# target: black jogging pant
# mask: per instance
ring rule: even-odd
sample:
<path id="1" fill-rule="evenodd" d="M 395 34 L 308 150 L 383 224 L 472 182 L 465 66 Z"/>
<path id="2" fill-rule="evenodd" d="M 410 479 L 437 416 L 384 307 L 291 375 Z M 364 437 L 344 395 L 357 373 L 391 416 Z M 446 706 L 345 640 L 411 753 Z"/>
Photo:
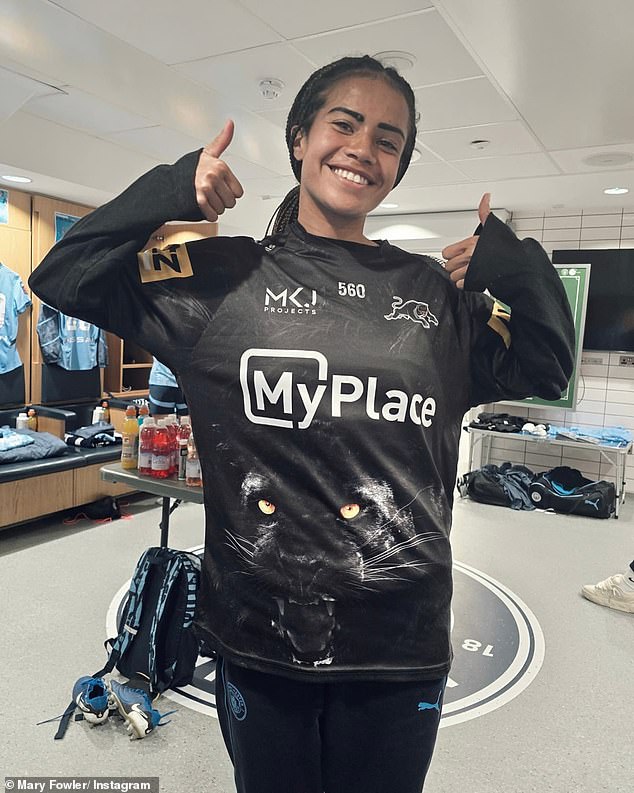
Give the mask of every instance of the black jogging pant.
<path id="1" fill-rule="evenodd" d="M 411 682 L 376 682 L 366 681 L 327 683 L 305 682 L 246 669 L 219 657 L 216 669 L 216 704 L 224 740 L 234 765 L 237 793 L 421 793 L 431 759 L 438 728 L 446 679 Z"/>

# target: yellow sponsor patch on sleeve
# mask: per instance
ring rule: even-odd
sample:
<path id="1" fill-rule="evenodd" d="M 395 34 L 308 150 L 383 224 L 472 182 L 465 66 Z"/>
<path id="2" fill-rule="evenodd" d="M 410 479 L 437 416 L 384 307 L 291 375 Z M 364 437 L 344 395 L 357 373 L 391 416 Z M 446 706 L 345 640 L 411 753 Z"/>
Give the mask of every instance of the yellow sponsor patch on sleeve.
<path id="1" fill-rule="evenodd" d="M 507 349 L 511 346 L 511 333 L 506 323 L 510 320 L 510 312 L 498 302 L 494 302 L 490 317 L 487 323 L 489 327 L 497 333 L 502 339 Z"/>
<path id="2" fill-rule="evenodd" d="M 193 271 L 186 244 L 171 244 L 162 249 L 153 248 L 137 254 L 140 278 L 142 283 L 148 283 L 175 278 L 184 278 L 193 276 Z"/>

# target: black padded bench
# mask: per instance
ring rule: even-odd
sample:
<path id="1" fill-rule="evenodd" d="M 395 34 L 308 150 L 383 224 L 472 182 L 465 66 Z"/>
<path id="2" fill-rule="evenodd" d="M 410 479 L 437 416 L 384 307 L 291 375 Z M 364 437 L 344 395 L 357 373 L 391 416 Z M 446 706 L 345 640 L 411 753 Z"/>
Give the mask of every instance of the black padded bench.
<path id="1" fill-rule="evenodd" d="M 108 483 L 101 480 L 99 469 L 105 464 L 120 459 L 121 445 L 109 447 L 88 448 L 70 447 L 60 456 L 16 463 L 7 463 L 0 465 L 0 529 L 47 515 L 58 511 L 80 506 L 108 495 L 116 496 L 132 491 L 124 486 Z M 94 403 L 65 405 L 61 407 L 40 406 L 34 405 L 38 419 L 38 430 L 48 432 L 63 439 L 65 432 L 90 424 Z M 21 409 L 0 410 L 0 426 L 8 425 L 15 428 L 15 420 Z M 113 400 L 113 411 L 123 414 L 128 403 L 121 400 Z"/>

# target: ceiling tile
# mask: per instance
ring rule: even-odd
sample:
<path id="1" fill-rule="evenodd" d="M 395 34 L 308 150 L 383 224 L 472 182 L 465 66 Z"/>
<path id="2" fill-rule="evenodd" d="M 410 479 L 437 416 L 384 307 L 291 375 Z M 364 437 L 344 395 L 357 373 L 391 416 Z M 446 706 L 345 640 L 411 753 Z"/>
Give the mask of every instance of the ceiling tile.
<path id="1" fill-rule="evenodd" d="M 486 77 L 482 77 L 419 89 L 415 91 L 417 107 L 420 114 L 419 134 L 426 131 L 439 130 L 513 120 L 517 119 L 517 112 L 501 97 Z"/>
<path id="2" fill-rule="evenodd" d="M 575 149 L 556 151 L 551 152 L 551 156 L 565 173 L 596 172 L 608 170 L 617 170 L 634 168 L 634 142 L 609 146 L 591 147 L 586 147 Z M 621 153 L 632 155 L 632 160 L 628 163 L 620 163 L 610 164 L 605 158 L 599 165 L 591 165 L 584 162 L 585 158 L 603 155 L 609 157 Z"/>
<path id="3" fill-rule="evenodd" d="M 266 168 L 245 158 L 233 155 L 223 155 L 222 159 L 224 159 L 239 180 L 248 179 L 274 179 L 279 178 L 279 175 L 273 171 Z"/>
<path id="4" fill-rule="evenodd" d="M 436 154 L 446 160 L 456 160 L 507 155 L 541 151 L 540 145 L 521 121 L 512 121 L 494 124 L 463 127 L 456 129 L 420 133 L 418 138 Z M 491 142 L 485 149 L 477 149 L 470 146 L 470 142 L 475 140 L 487 140 Z"/>
<path id="5" fill-rule="evenodd" d="M 473 59 L 448 26 L 435 11 L 423 11 L 415 14 L 317 36 L 295 40 L 293 44 L 298 50 L 319 66 L 346 55 L 374 54 L 386 51 L 407 51 L 416 57 L 415 66 L 401 73 L 412 86 L 416 87 L 481 75 L 481 71 Z"/>
<path id="6" fill-rule="evenodd" d="M 285 177 L 278 176 L 274 177 L 270 177 L 263 178 L 246 178 L 243 185 L 246 193 L 253 196 L 258 196 L 265 202 L 265 206 L 269 209 L 271 214 L 281 200 L 297 183 L 293 176 Z"/>
<path id="7" fill-rule="evenodd" d="M 174 130 L 157 125 L 140 129 L 129 130 L 110 134 L 106 137 L 116 143 L 122 144 L 167 163 L 172 163 L 188 152 L 202 147 L 207 141 L 201 141 Z"/>
<path id="8" fill-rule="evenodd" d="M 428 148 L 425 145 L 422 141 L 420 136 L 418 135 L 414 149 L 420 153 L 420 157 L 412 163 L 412 165 L 420 163 L 433 163 L 439 161 L 439 157 Z"/>
<path id="9" fill-rule="evenodd" d="M 239 4 L 230 0 L 180 0 L 174 3 L 161 3 L 159 8 L 155 0 L 107 0 L 55 0 L 55 4 L 111 34 L 164 63 L 171 64 L 279 41 L 281 37 L 261 18 L 255 16 Z"/>
<path id="10" fill-rule="evenodd" d="M 455 184 L 464 182 L 469 180 L 458 170 L 447 163 L 439 162 L 432 163 L 417 163 L 410 166 L 403 179 L 401 184 L 404 189 L 415 187 L 426 187 L 431 185 L 448 184 Z"/>
<path id="11" fill-rule="evenodd" d="M 554 175 L 559 173 L 558 169 L 546 155 L 541 153 L 529 153 L 502 157 L 484 158 L 456 161 L 453 164 L 474 180 L 485 181 L 493 180 Z"/>
<path id="12" fill-rule="evenodd" d="M 279 0 L 242 0 L 242 4 L 256 15 L 265 20 L 279 33 L 286 38 L 292 38 L 339 29 L 411 12 L 419 11 L 432 6 L 431 0 L 393 0 L 388 7 L 380 2 L 368 2 L 368 0 L 322 0 L 317 3 L 306 3 L 301 6 L 301 13 L 289 13 L 289 6 Z"/>
<path id="13" fill-rule="evenodd" d="M 23 109 L 32 114 L 60 124 L 100 135 L 123 130 L 148 126 L 151 122 L 146 118 L 132 114 L 85 92 L 69 87 L 62 93 L 47 97 L 31 99 Z"/>
<path id="14" fill-rule="evenodd" d="M 634 28 L 634 4 L 629 0 L 611 0 L 607 3 L 594 0 L 572 0 L 556 2 L 552 0 L 489 0 L 481 4 L 469 0 L 440 0 L 443 12 L 469 41 L 471 50 L 500 86 L 547 149 L 567 149 L 633 140 L 634 120 L 634 103 L 630 101 L 632 80 L 632 32 Z"/>
<path id="15" fill-rule="evenodd" d="M 296 52 L 292 46 L 286 43 L 274 44 L 179 65 L 173 67 L 178 72 L 233 99 L 237 103 L 253 111 L 267 111 L 282 107 L 290 107 L 299 88 L 314 70 L 314 66 L 304 57 Z M 277 100 L 264 99 L 259 88 L 259 81 L 271 78 L 281 80 L 284 84 L 283 92 Z"/>
<path id="16" fill-rule="evenodd" d="M 283 131 L 285 131 L 287 117 L 290 109 L 290 106 L 274 110 L 260 111 L 259 110 L 258 115 L 278 127 Z"/>
<path id="17" fill-rule="evenodd" d="M 32 97 L 50 94 L 59 94 L 59 89 L 0 67 L 0 84 L 2 89 L 0 93 L 0 122 L 4 121 L 25 105 Z"/>

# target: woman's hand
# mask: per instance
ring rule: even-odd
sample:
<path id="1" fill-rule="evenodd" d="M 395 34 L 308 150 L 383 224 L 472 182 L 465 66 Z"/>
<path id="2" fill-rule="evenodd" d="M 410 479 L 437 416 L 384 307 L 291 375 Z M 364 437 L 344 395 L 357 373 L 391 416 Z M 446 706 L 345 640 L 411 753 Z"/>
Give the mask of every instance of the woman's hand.
<path id="1" fill-rule="evenodd" d="M 232 120 L 228 120 L 222 130 L 215 139 L 204 148 L 200 156 L 194 179 L 194 183 L 197 203 L 203 215 L 208 221 L 215 222 L 225 209 L 234 207 L 237 199 L 241 197 L 244 192 L 240 183 L 227 164 L 219 158 L 229 146 L 233 137 L 234 129 L 234 124 Z"/>
<path id="2" fill-rule="evenodd" d="M 464 288 L 464 282 L 470 261 L 477 244 L 479 236 L 472 236 L 453 244 L 443 249 L 442 255 L 445 260 L 445 268 L 450 274 L 451 280 L 455 283 L 458 288 Z M 486 220 L 490 213 L 490 193 L 485 193 L 482 197 L 478 209 L 480 223 L 484 226 Z"/>

